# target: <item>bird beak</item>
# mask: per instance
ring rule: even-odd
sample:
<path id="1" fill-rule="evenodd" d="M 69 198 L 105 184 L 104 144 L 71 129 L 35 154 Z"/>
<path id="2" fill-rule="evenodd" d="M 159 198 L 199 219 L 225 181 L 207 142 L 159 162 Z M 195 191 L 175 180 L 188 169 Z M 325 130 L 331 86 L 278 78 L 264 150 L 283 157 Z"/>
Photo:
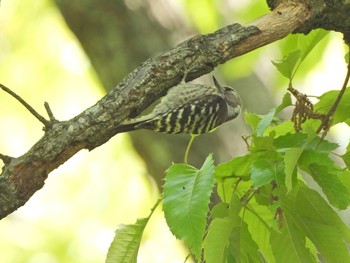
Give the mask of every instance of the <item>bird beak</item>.
<path id="1" fill-rule="evenodd" d="M 218 89 L 219 90 L 221 90 L 221 86 L 220 85 L 214 76 L 213 77 L 213 81 L 215 85 Z"/>

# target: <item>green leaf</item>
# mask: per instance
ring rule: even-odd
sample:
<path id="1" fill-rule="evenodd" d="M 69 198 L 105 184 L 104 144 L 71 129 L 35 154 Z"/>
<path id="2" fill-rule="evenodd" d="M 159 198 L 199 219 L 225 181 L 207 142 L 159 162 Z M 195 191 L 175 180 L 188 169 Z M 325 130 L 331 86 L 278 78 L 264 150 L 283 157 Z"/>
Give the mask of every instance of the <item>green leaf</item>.
<path id="1" fill-rule="evenodd" d="M 317 44 L 328 32 L 328 31 L 320 29 L 319 30 L 315 30 L 310 33 L 306 36 L 300 35 L 298 43 L 298 49 L 290 53 L 280 61 L 272 61 L 273 64 L 281 74 L 291 81 L 296 71 L 300 65 Z"/>
<path id="2" fill-rule="evenodd" d="M 228 216 L 228 214 L 229 204 L 225 202 L 221 202 L 219 203 L 213 207 L 210 213 L 212 218 L 223 218 Z"/>
<path id="3" fill-rule="evenodd" d="M 277 114 L 287 107 L 292 105 L 292 102 L 291 95 L 288 91 L 284 96 L 281 103 L 276 109 L 276 114 Z"/>
<path id="4" fill-rule="evenodd" d="M 329 32 L 329 31 L 322 29 L 312 30 L 308 35 L 301 35 L 303 34 L 298 35 L 298 47 L 301 52 L 300 59 L 301 64 L 308 55 L 314 48 Z"/>
<path id="5" fill-rule="evenodd" d="M 293 122 L 291 121 L 285 121 L 280 123 L 275 126 L 271 127 L 271 125 L 265 132 L 266 134 L 270 134 L 272 132 L 274 133 L 276 137 L 290 133 L 295 133 L 294 126 Z"/>
<path id="6" fill-rule="evenodd" d="M 262 136 L 264 132 L 270 125 L 275 116 L 276 110 L 276 108 L 274 108 L 270 110 L 268 114 L 264 116 L 258 124 L 257 129 L 257 136 Z"/>
<path id="7" fill-rule="evenodd" d="M 163 209 L 167 223 L 172 233 L 179 239 L 184 240 L 187 245 L 199 260 L 201 256 L 201 245 L 206 225 L 206 218 L 208 211 L 208 206 L 214 182 L 214 167 L 212 155 L 209 155 L 200 170 L 192 166 L 185 164 L 173 164 L 167 171 L 164 188 Z"/>
<path id="8" fill-rule="evenodd" d="M 346 89 L 346 90 L 333 116 L 332 125 L 333 125 L 340 122 L 345 122 L 348 118 L 349 120 L 350 104 L 350 89 Z M 339 90 L 333 90 L 328 92 L 327 92 L 322 95 L 319 100 L 319 102 L 314 105 L 314 108 L 316 112 L 325 114 L 328 113 L 334 102 L 339 93 Z"/>
<path id="9" fill-rule="evenodd" d="M 303 223 L 304 228 L 304 232 L 308 233 L 312 241 L 325 260 L 325 262 L 336 262 L 349 263 L 350 259 L 348 249 L 341 239 L 339 238 L 339 234 L 335 233 L 333 227 L 315 222 L 313 222 L 307 218 L 304 218 Z"/>
<path id="10" fill-rule="evenodd" d="M 252 182 L 254 187 L 257 188 L 261 186 L 265 185 L 269 183 L 273 180 L 275 179 L 275 166 L 270 160 L 264 159 L 258 159 L 252 164 L 251 175 Z"/>
<path id="11" fill-rule="evenodd" d="M 223 202 L 229 202 L 229 201 L 231 198 L 233 192 L 233 188 L 239 181 L 241 184 L 240 178 L 233 178 L 227 177 L 229 178 L 223 178 L 222 180 L 218 180 L 217 187 L 217 192 L 220 198 Z"/>
<path id="12" fill-rule="evenodd" d="M 137 263 L 137 257 L 138 251 L 140 244 L 142 235 L 145 227 L 150 217 L 146 218 L 138 219 L 136 223 L 132 225 L 120 225 L 116 231 L 114 239 L 111 244 L 109 248 L 106 260 L 106 263 Z"/>
<path id="13" fill-rule="evenodd" d="M 317 192 L 305 186 L 301 186 L 296 196 L 294 213 L 298 215 L 299 224 L 308 237 L 314 244 L 321 255 L 325 260 L 325 262 L 350 262 L 350 258 L 347 246 L 350 236 L 350 229 L 345 225 L 337 214 Z"/>
<path id="14" fill-rule="evenodd" d="M 280 61 L 272 61 L 273 64 L 282 75 L 291 80 L 293 75 L 294 69 L 296 66 L 299 60 L 301 55 L 301 51 L 300 50 L 296 50 L 290 53 Z"/>
<path id="15" fill-rule="evenodd" d="M 244 220 L 246 223 L 251 234 L 252 238 L 257 244 L 259 248 L 259 251 L 265 260 L 264 262 L 272 263 L 276 263 L 275 259 L 273 255 L 271 246 L 269 242 L 270 238 L 271 230 L 274 226 L 272 225 L 275 224 L 274 215 L 274 211 L 267 206 L 257 204 L 254 198 L 249 201 L 250 210 L 245 210 L 244 216 Z"/>
<path id="16" fill-rule="evenodd" d="M 281 192 L 279 197 L 280 203 L 279 211 L 275 213 L 275 218 L 279 218 L 280 226 L 279 232 L 273 229 L 271 232 L 270 242 L 277 262 L 292 263 L 316 262 L 316 258 L 310 249 L 306 246 L 306 235 L 300 225 L 299 218 L 295 213 L 296 208 L 294 207 L 298 205 L 295 200 L 295 195 L 299 189 L 299 184 L 290 193 L 286 194 Z"/>
<path id="17" fill-rule="evenodd" d="M 211 223 L 209 227 L 208 232 L 203 243 L 204 254 L 204 258 L 207 263 L 226 262 L 226 251 L 229 237 L 233 228 L 231 219 L 228 216 L 223 218 L 215 218 Z"/>
<path id="18" fill-rule="evenodd" d="M 263 135 L 265 131 L 269 128 L 276 115 L 285 108 L 291 105 L 292 105 L 291 97 L 290 93 L 286 93 L 283 98 L 281 103 L 278 107 L 270 109 L 269 113 L 261 117 L 259 115 L 260 119 L 256 118 L 253 120 L 255 120 L 254 125 L 256 125 L 256 122 L 259 121 L 257 125 L 258 126 L 254 126 L 253 130 L 256 130 L 256 133 L 259 137 Z"/>
<path id="19" fill-rule="evenodd" d="M 258 253 L 258 246 L 252 238 L 247 225 L 241 218 L 237 213 L 232 219 L 235 223 L 230 235 L 229 240 L 229 251 L 235 260 L 235 262 L 262 262 L 262 261 Z"/>
<path id="20" fill-rule="evenodd" d="M 318 164 L 332 168 L 333 168 L 334 162 L 329 157 L 329 153 L 325 152 L 321 152 L 316 149 L 305 149 L 302 154 L 301 158 L 299 158 L 299 160 L 298 164 L 302 169 L 307 167 L 312 164 Z"/>
<path id="21" fill-rule="evenodd" d="M 222 218 L 215 218 L 211 223 L 208 229 L 208 232 L 203 242 L 204 255 L 204 259 L 207 263 L 226 262 L 227 254 L 227 250 L 231 233 L 234 226 L 234 222 L 231 217 L 235 214 L 238 214 L 242 206 L 240 203 L 239 198 L 236 194 L 232 195 L 232 196 L 226 216 Z"/>
<path id="22" fill-rule="evenodd" d="M 339 147 L 340 146 L 336 143 L 333 143 L 321 138 L 317 136 L 313 137 L 315 138 L 310 139 L 308 143 L 305 148 L 305 149 L 316 150 L 320 153 L 329 153 Z"/>
<path id="23" fill-rule="evenodd" d="M 239 213 L 242 207 L 239 197 L 237 195 L 233 195 L 230 203 L 229 214 L 223 218 L 215 218 L 210 225 L 207 234 L 203 243 L 204 255 L 204 259 L 206 263 L 229 262 L 260 262 L 260 258 L 258 252 L 258 248 L 256 244 L 249 233 L 247 225 L 239 215 Z"/>
<path id="24" fill-rule="evenodd" d="M 276 230 L 272 230 L 271 233 L 270 242 L 277 262 L 290 263 L 310 263 L 317 262 L 315 258 L 310 251 L 306 246 L 305 241 L 305 235 L 298 225 L 295 222 L 292 217 L 289 213 L 284 212 L 284 216 L 282 229 L 278 233 Z"/>
<path id="25" fill-rule="evenodd" d="M 348 169 L 350 169 L 350 151 L 348 151 L 343 155 L 341 156 Z"/>
<path id="26" fill-rule="evenodd" d="M 348 243 L 350 242 L 350 229 L 345 224 L 339 216 L 318 192 L 314 190 L 309 188 L 303 184 L 300 184 L 300 188 L 296 195 L 295 204 L 295 209 L 298 213 L 301 218 L 307 218 L 315 222 L 321 223 L 325 225 L 332 226 L 334 227 L 334 231 L 341 235 L 341 239 Z"/>
<path id="27" fill-rule="evenodd" d="M 273 143 L 273 133 L 271 133 L 269 137 L 267 136 L 255 137 L 257 136 L 252 136 L 253 139 L 251 144 L 250 151 L 255 155 L 261 156 L 265 155 L 267 151 L 276 152 Z"/>
<path id="28" fill-rule="evenodd" d="M 298 162 L 299 167 L 310 175 L 313 176 L 312 177 L 322 189 L 331 204 L 336 207 L 340 209 L 345 209 L 349 206 L 350 202 L 350 194 L 348 188 L 344 186 L 343 182 L 339 178 L 342 172 L 341 168 L 339 167 L 329 158 L 328 153 L 319 152 L 316 150 L 304 150 Z"/>
<path id="29" fill-rule="evenodd" d="M 232 177 L 240 177 L 244 178 L 250 176 L 250 169 L 252 162 L 258 157 L 252 154 L 248 154 L 243 156 L 237 157 L 227 162 L 219 164 L 215 169 L 215 176 L 219 181 L 221 178 Z"/>
<path id="30" fill-rule="evenodd" d="M 250 125 L 254 133 L 256 130 L 258 125 L 262 118 L 262 117 L 254 113 L 252 113 L 244 112 L 245 122 L 249 125 Z"/>
<path id="31" fill-rule="evenodd" d="M 268 114 L 261 116 L 256 114 L 250 113 L 245 113 L 245 117 L 246 123 L 250 125 L 255 133 L 256 130 L 257 137 L 258 136 L 262 136 L 265 131 L 271 124 L 277 114 L 284 109 L 289 106 L 292 105 L 291 97 L 290 93 L 286 93 L 283 98 L 281 103 L 278 107 L 274 108 L 271 109 Z"/>
<path id="32" fill-rule="evenodd" d="M 347 188 L 344 186 L 336 174 L 335 174 L 326 166 L 315 164 L 310 164 L 309 167 L 309 172 L 312 177 L 321 187 L 323 191 L 332 205 L 340 209 L 345 209 L 349 206 L 350 202 L 350 195 Z"/>
<path id="33" fill-rule="evenodd" d="M 307 140 L 307 135 L 303 133 L 288 133 L 286 134 L 275 138 L 273 142 L 274 146 L 280 149 L 292 148 L 303 147 L 305 144 Z"/>
<path id="34" fill-rule="evenodd" d="M 290 148 L 285 151 L 284 159 L 285 165 L 285 176 L 286 174 L 285 184 L 287 188 L 287 191 L 290 191 L 292 189 L 293 183 L 292 185 L 293 179 L 293 174 L 295 178 L 296 176 L 296 167 L 299 159 L 304 149 L 300 148 Z"/>

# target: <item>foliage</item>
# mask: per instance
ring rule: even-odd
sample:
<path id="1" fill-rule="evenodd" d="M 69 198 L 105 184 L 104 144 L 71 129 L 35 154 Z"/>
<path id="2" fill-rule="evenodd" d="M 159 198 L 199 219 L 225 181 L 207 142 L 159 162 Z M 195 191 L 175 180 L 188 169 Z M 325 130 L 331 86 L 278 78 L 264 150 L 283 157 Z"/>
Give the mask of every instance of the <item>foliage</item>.
<path id="1" fill-rule="evenodd" d="M 350 145 L 342 156 L 335 154 L 339 144 L 327 140 L 315 132 L 322 120 L 309 118 L 303 120 L 298 131 L 290 120 L 282 120 L 277 115 L 286 108 L 292 106 L 291 94 L 286 93 L 280 105 L 270 110 L 268 114 L 263 116 L 252 113 L 245 113 L 246 123 L 252 128 L 252 134 L 245 139 L 248 151 L 245 155 L 236 157 L 229 161 L 214 166 L 211 154 L 199 170 L 187 164 L 174 164 L 168 169 L 165 181 L 163 210 L 170 229 L 175 236 L 184 241 L 196 261 L 215 262 L 316 262 L 322 260 L 329 262 L 350 262 L 350 256 L 347 246 L 350 241 L 350 230 L 335 211 L 346 209 L 350 203 Z M 273 63 L 282 74 L 290 80 L 290 86 L 300 65 L 318 42 L 325 36 L 326 31 L 317 31 L 299 41 L 299 49 L 292 52 L 281 61 Z M 349 123 L 349 100 L 350 92 L 346 91 L 343 98 L 334 114 L 330 128 L 340 122 Z M 323 114 L 327 114 L 340 91 L 330 91 L 319 97 L 319 102 L 309 108 Z M 215 180 L 220 201 L 209 211 L 208 204 Z M 321 190 L 316 192 L 307 182 L 315 182 Z"/>
<path id="2" fill-rule="evenodd" d="M 160 201 L 159 199 L 152 209 L 150 215 L 146 218 L 138 219 L 136 223 L 131 225 L 120 225 L 116 231 L 114 239 L 111 244 L 106 259 L 106 263 L 120 262 L 121 263 L 128 263 L 137 262 L 137 256 L 140 245 L 141 239 L 145 228 L 149 220 Z"/>

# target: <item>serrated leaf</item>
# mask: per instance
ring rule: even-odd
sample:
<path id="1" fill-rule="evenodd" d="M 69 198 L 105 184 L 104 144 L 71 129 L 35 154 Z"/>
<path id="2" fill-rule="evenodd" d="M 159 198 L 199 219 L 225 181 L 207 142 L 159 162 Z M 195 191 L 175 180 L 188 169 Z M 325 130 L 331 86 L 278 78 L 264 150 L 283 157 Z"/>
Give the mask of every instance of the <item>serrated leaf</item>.
<path id="1" fill-rule="evenodd" d="M 290 53 L 280 61 L 272 61 L 273 64 L 282 75 L 291 80 L 293 75 L 294 70 L 299 60 L 301 55 L 301 51 L 300 50 L 296 50 Z"/>
<path id="2" fill-rule="evenodd" d="M 187 245 L 198 259 L 200 259 L 201 253 L 201 245 L 206 225 L 206 218 L 208 211 L 208 206 L 214 182 L 214 167 L 212 155 L 209 155 L 203 165 L 199 170 L 192 166 L 185 164 L 173 164 L 168 170 L 165 178 L 163 208 L 167 223 L 172 233 L 179 239 L 184 240 Z"/>
<path id="3" fill-rule="evenodd" d="M 256 188 L 267 184 L 274 180 L 276 175 L 275 174 L 275 166 L 272 162 L 267 159 L 258 159 L 252 164 L 251 173 L 251 177 L 253 185 Z"/>
<path id="4" fill-rule="evenodd" d="M 140 244 L 142 235 L 145 227 L 149 219 L 150 218 L 141 218 L 143 219 L 138 219 L 136 223 L 131 225 L 120 225 L 116 231 L 114 239 L 110 246 L 107 254 L 106 263 L 137 263 L 137 257 L 138 251 Z"/>
<path id="5" fill-rule="evenodd" d="M 304 61 L 304 60 L 308 55 L 314 48 L 329 32 L 329 31 L 322 29 L 317 29 L 312 31 L 307 35 L 301 35 L 300 33 L 298 40 L 298 47 L 301 52 L 300 57 L 300 63 Z"/>

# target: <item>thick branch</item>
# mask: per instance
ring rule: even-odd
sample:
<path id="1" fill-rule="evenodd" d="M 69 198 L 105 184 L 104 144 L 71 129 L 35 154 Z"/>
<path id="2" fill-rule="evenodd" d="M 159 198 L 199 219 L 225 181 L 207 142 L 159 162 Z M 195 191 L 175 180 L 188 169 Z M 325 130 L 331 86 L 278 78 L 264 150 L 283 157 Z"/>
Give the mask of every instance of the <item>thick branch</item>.
<path id="1" fill-rule="evenodd" d="M 228 26 L 208 35 L 198 35 L 180 44 L 173 49 L 143 63 L 131 73 L 116 87 L 97 103 L 69 121 L 63 122 L 54 122 L 52 128 L 46 131 L 43 137 L 25 154 L 17 158 L 9 158 L 0 176 L 0 218 L 4 217 L 26 203 L 31 196 L 44 185 L 45 180 L 50 172 L 66 161 L 81 149 L 93 149 L 109 140 L 114 134 L 114 127 L 128 117 L 134 117 L 147 107 L 154 101 L 166 93 L 169 88 L 180 83 L 184 77 L 187 82 L 213 70 L 217 66 L 235 57 L 249 52 L 257 48 L 275 41 L 300 28 L 309 16 L 309 10 L 302 4 L 290 2 L 283 4 L 267 15 L 251 23 L 246 27 L 236 24 Z"/>
<path id="2" fill-rule="evenodd" d="M 297 1 L 304 4 L 304 5 L 309 7 L 310 12 L 310 16 L 308 20 L 304 23 L 303 27 L 298 28 L 298 32 L 301 32 L 306 34 L 310 31 L 316 28 L 322 28 L 328 30 L 332 30 L 337 31 L 342 33 L 346 42 L 349 43 L 350 39 L 350 0 L 338 0 L 334 1 L 326 0 L 299 0 Z M 267 0 L 268 5 L 273 9 L 289 0 Z"/>

